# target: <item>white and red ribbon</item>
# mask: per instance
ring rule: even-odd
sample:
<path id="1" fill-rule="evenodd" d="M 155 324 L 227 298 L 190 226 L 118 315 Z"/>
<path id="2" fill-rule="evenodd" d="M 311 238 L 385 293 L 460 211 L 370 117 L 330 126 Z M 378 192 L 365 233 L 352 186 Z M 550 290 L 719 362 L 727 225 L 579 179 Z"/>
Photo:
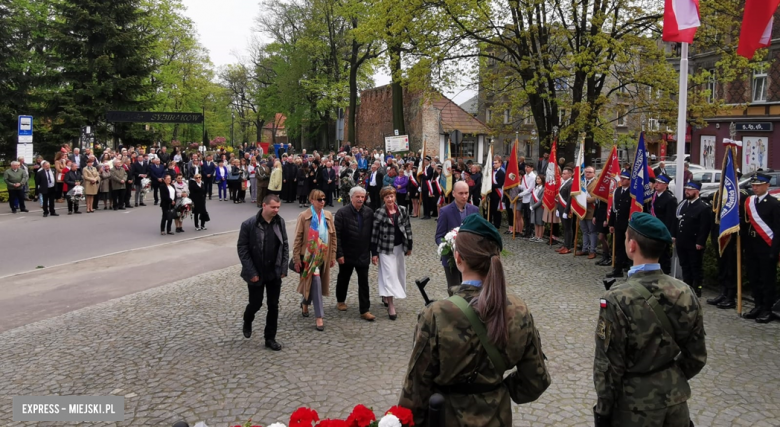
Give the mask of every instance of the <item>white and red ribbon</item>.
<path id="1" fill-rule="evenodd" d="M 758 214 L 756 206 L 756 201 L 758 197 L 754 195 L 748 198 L 746 202 L 746 211 L 754 228 L 757 232 L 767 244 L 771 248 L 774 235 L 772 230 Z"/>

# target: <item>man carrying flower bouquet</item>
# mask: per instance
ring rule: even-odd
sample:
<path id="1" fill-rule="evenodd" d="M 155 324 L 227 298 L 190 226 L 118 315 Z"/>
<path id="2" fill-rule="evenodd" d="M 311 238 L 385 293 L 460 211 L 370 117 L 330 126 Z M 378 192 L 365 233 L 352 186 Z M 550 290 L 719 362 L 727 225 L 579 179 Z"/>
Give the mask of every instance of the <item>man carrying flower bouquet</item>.
<path id="1" fill-rule="evenodd" d="M 439 217 L 435 237 L 435 241 L 437 245 L 441 244 L 445 236 L 452 230 L 460 226 L 467 216 L 480 212 L 478 207 L 468 203 L 469 195 L 469 187 L 465 181 L 460 181 L 455 183 L 452 192 L 454 202 L 440 209 Z M 456 287 L 461 285 L 461 274 L 454 265 L 454 261 L 450 262 L 452 258 L 452 250 L 446 255 L 442 255 L 441 259 L 444 270 L 447 283 L 448 293 L 451 297 L 452 293 L 451 288 Z"/>

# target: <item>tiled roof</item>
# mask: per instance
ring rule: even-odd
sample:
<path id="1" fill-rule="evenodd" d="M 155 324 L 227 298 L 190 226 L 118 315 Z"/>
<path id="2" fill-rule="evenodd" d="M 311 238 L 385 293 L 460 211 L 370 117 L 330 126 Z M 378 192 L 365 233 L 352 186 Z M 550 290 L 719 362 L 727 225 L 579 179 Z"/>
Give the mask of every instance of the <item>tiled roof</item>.
<path id="1" fill-rule="evenodd" d="M 263 126 L 263 130 L 264 129 L 272 130 L 274 127 L 274 123 L 276 123 L 276 129 L 278 130 L 283 129 L 285 128 L 284 124 L 286 120 L 286 116 L 285 116 L 281 113 L 276 113 L 274 122 L 268 122 Z"/>
<path id="2" fill-rule="evenodd" d="M 458 130 L 465 134 L 486 134 L 490 133 L 490 129 L 482 122 L 449 99 L 439 94 L 439 98 L 432 102 L 433 106 L 441 111 L 441 129 L 445 134 L 455 130 Z"/>

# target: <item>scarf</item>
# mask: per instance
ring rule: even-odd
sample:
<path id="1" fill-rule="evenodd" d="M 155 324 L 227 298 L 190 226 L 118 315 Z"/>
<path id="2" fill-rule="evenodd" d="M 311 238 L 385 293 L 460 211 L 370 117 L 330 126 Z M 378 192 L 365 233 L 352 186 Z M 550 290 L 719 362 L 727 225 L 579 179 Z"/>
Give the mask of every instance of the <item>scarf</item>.
<path id="1" fill-rule="evenodd" d="M 324 212 L 321 212 L 318 216 L 314 207 L 311 207 L 312 217 L 307 237 L 307 242 L 304 254 L 303 265 L 301 272 L 301 278 L 305 279 L 309 276 L 316 273 L 319 267 L 322 265 L 325 251 L 328 246 L 328 229 L 326 224 Z"/>

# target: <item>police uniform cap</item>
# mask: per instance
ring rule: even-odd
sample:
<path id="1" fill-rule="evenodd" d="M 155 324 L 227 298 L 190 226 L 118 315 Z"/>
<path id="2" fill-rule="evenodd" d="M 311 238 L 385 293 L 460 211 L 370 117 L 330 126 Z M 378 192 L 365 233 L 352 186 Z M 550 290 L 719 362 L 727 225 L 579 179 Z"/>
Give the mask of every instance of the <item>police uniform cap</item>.
<path id="1" fill-rule="evenodd" d="M 771 180 L 771 176 L 763 173 L 757 172 L 755 176 L 751 179 L 751 184 L 769 184 Z"/>
<path id="2" fill-rule="evenodd" d="M 471 214 L 465 219 L 459 229 L 459 232 L 467 232 L 479 235 L 485 238 L 492 240 L 498 244 L 500 250 L 504 249 L 501 236 L 497 229 L 490 223 L 483 218 L 478 214 Z"/>
<path id="3" fill-rule="evenodd" d="M 657 182 L 660 182 L 664 184 L 668 184 L 671 182 L 671 178 L 668 175 L 664 174 L 660 174 L 655 178 Z"/>
<path id="4" fill-rule="evenodd" d="M 624 171 L 621 171 L 620 176 L 622 178 L 629 179 L 631 178 L 631 174 L 630 171 L 626 170 L 622 170 Z"/>
<path id="5" fill-rule="evenodd" d="M 700 183 L 696 181 L 690 181 L 683 187 L 686 189 L 690 189 L 700 191 L 701 189 L 701 183 Z"/>
<path id="6" fill-rule="evenodd" d="M 630 220 L 628 226 L 639 234 L 649 239 L 659 241 L 670 244 L 672 243 L 672 238 L 668 230 L 662 221 L 655 217 L 647 213 L 640 212 L 632 215 Z"/>

